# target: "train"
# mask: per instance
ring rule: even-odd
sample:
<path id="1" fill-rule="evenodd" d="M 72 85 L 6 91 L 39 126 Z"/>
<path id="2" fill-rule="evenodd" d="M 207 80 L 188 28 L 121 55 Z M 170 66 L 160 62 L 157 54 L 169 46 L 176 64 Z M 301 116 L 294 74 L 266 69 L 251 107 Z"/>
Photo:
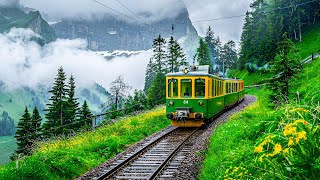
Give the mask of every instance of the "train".
<path id="1" fill-rule="evenodd" d="M 174 72 L 166 74 L 166 117 L 171 120 L 171 125 L 181 127 L 200 127 L 210 122 L 215 117 L 227 109 L 241 102 L 244 98 L 244 81 L 236 78 L 225 78 L 210 74 L 208 64 L 203 66 L 192 66 L 180 69 L 179 72 Z"/>

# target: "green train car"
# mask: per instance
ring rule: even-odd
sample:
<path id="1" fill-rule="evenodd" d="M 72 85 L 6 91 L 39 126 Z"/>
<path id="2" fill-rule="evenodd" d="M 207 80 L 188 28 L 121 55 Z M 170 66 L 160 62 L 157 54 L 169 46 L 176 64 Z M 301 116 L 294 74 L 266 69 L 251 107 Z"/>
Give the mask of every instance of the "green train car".
<path id="1" fill-rule="evenodd" d="M 180 72 L 170 73 L 166 74 L 166 115 L 169 120 L 170 118 L 172 126 L 187 127 L 199 127 L 210 121 L 214 117 L 225 109 L 234 105 L 243 100 L 244 96 L 244 81 L 237 79 L 227 79 L 218 77 L 209 73 L 209 66 L 194 66 L 184 69 Z"/>

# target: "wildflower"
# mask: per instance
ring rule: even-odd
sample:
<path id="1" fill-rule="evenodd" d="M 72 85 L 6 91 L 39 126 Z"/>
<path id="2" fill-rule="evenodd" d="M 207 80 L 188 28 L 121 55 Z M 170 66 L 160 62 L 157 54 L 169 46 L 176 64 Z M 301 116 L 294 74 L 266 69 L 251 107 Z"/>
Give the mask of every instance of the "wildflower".
<path id="1" fill-rule="evenodd" d="M 291 136 L 289 139 L 288 146 L 294 145 L 295 144 Z"/>
<path id="2" fill-rule="evenodd" d="M 259 153 L 263 151 L 263 148 L 260 144 L 260 146 L 256 147 L 254 151 L 255 152 Z"/>
<path id="3" fill-rule="evenodd" d="M 290 111 L 292 113 L 298 111 L 303 112 L 307 112 L 305 113 L 309 112 L 309 111 L 303 108 L 296 108 Z"/>
<path id="4" fill-rule="evenodd" d="M 284 136 L 290 135 L 291 134 L 295 134 L 296 132 L 296 127 L 293 127 L 292 124 L 287 124 L 289 125 L 286 125 L 283 132 Z"/>
<path id="5" fill-rule="evenodd" d="M 303 119 L 299 119 L 297 120 L 292 124 L 297 125 L 299 123 L 301 123 L 305 125 L 307 124 L 307 121 Z"/>
<path id="6" fill-rule="evenodd" d="M 263 157 L 266 155 L 264 153 L 261 157 L 260 155 L 259 161 L 262 162 L 263 161 Z"/>
<path id="7" fill-rule="evenodd" d="M 225 173 L 227 174 L 229 171 L 229 169 L 226 169 Z"/>
<path id="8" fill-rule="evenodd" d="M 287 154 L 289 152 L 289 148 L 285 148 L 283 151 L 283 153 Z"/>
<path id="9" fill-rule="evenodd" d="M 306 132 L 304 131 L 300 132 L 299 132 L 297 137 L 296 140 L 297 145 L 301 139 L 306 140 Z"/>
<path id="10" fill-rule="evenodd" d="M 274 148 L 274 154 L 279 154 L 282 150 L 282 146 L 278 143 L 277 143 Z"/>

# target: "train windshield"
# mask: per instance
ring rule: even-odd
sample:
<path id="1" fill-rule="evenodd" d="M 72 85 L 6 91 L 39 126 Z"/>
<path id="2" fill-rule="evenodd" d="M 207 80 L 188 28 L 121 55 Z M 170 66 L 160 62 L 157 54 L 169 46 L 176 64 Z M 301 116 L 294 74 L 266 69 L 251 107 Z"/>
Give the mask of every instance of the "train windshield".
<path id="1" fill-rule="evenodd" d="M 178 80 L 176 79 L 169 79 L 168 82 L 168 97 L 178 97 Z"/>
<path id="2" fill-rule="evenodd" d="M 182 79 L 181 82 L 181 97 L 191 97 L 192 95 L 192 80 L 190 79 Z"/>
<path id="3" fill-rule="evenodd" d="M 195 83 L 196 97 L 200 98 L 205 97 L 205 79 L 196 79 Z"/>

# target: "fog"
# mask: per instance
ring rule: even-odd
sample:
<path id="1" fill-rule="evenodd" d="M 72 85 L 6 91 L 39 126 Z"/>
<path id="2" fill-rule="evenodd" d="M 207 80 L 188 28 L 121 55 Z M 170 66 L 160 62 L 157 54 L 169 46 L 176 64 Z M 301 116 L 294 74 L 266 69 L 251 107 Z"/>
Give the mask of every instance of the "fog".
<path id="1" fill-rule="evenodd" d="M 86 87 L 96 82 L 108 89 L 111 82 L 119 75 L 123 75 L 125 79 L 133 88 L 142 89 L 144 85 L 144 75 L 146 66 L 151 56 L 151 51 L 143 51 L 138 54 L 131 56 L 127 58 L 123 57 L 117 57 L 110 61 L 106 61 L 103 57 L 98 55 L 94 52 L 86 49 L 87 45 L 85 40 L 78 39 L 72 40 L 65 40 L 59 39 L 42 47 L 35 42 L 29 40 L 33 37 L 37 36 L 33 31 L 24 29 L 18 29 L 14 28 L 5 34 L 0 34 L 0 44 L 5 45 L 0 48 L 0 81 L 4 82 L 9 89 L 15 89 L 25 87 L 35 88 L 39 85 L 51 86 L 57 73 L 58 68 L 62 66 L 68 76 L 74 74 L 77 85 L 81 87 Z"/>

